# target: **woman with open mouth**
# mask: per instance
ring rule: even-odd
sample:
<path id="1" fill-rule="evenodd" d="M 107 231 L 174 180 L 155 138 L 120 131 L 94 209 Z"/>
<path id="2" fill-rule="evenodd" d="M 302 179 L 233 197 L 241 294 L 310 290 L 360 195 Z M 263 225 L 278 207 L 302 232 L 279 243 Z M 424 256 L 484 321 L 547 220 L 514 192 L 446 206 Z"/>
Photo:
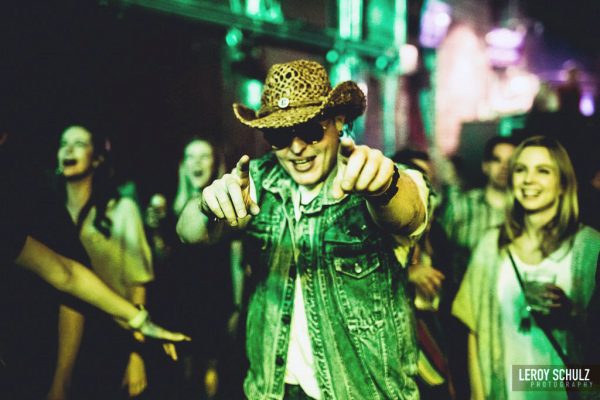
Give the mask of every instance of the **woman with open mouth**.
<path id="1" fill-rule="evenodd" d="M 92 269 L 110 288 L 140 307 L 144 305 L 146 294 L 144 285 L 153 279 L 153 272 L 150 249 L 145 237 L 141 215 L 135 202 L 119 195 L 112 178 L 109 142 L 97 132 L 82 126 L 70 126 L 62 134 L 57 154 L 59 179 L 64 183 L 64 202 L 73 222 L 77 226 L 82 243 L 91 261 Z M 71 388 L 70 398 L 87 399 L 118 399 L 136 396 L 145 390 L 147 385 L 144 361 L 136 347 L 137 342 L 132 335 L 119 329 L 112 321 L 96 313 L 64 304 L 60 306 L 59 325 L 60 334 L 57 367 L 48 399 L 64 399 Z"/>
<path id="2" fill-rule="evenodd" d="M 226 393 L 227 390 L 241 390 L 241 376 L 238 382 L 231 382 L 231 370 L 243 365 L 241 361 L 228 358 L 237 348 L 231 343 L 238 325 L 241 300 L 241 244 L 225 237 L 208 245 L 191 246 L 182 244 L 176 236 L 175 223 L 187 202 L 199 203 L 202 190 L 211 182 L 226 171 L 222 151 L 207 138 L 192 135 L 184 144 L 178 171 L 178 184 L 175 198 L 170 203 L 162 193 L 155 193 L 151 198 L 146 213 L 147 234 L 153 251 L 157 279 L 150 292 L 150 300 L 153 304 L 152 309 L 167 311 L 169 315 L 156 315 L 189 333 L 195 339 L 192 343 L 178 347 L 177 352 L 181 360 L 175 372 L 176 379 L 172 381 L 160 380 L 150 391 L 157 398 L 173 398 L 173 393 L 179 393 L 178 399 L 205 398 L 238 398 L 237 394 Z M 173 368 L 172 362 L 168 364 L 159 356 L 155 371 L 151 371 L 151 376 L 165 376 L 173 373 L 160 373 Z"/>

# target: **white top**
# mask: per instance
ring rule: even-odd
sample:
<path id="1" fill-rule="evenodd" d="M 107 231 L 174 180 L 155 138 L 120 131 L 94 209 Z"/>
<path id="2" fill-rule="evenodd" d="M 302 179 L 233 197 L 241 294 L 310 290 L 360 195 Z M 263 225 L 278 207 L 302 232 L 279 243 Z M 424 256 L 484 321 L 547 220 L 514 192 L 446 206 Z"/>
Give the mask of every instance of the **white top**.
<path id="1" fill-rule="evenodd" d="M 509 258 L 506 256 L 500 266 L 498 285 L 499 304 L 501 309 L 503 338 L 504 344 L 507 391 L 510 395 L 511 400 L 550 400 L 567 399 L 566 392 L 562 391 L 512 391 L 512 365 L 549 365 L 560 366 L 564 364 L 543 331 L 531 319 L 531 327 L 528 332 L 520 331 L 521 320 L 526 315 L 525 310 L 526 305 L 524 295 Z M 526 264 L 512 251 L 513 258 L 524 281 L 527 273 L 543 271 L 554 275 L 556 285 L 563 289 L 566 295 L 570 297 L 572 289 L 571 284 L 571 266 L 572 252 L 566 244 L 552 254 L 537 265 Z"/>
<path id="2" fill-rule="evenodd" d="M 301 279 L 297 274 L 295 281 L 295 289 L 293 310 L 291 324 L 290 338 L 287 355 L 287 361 L 285 375 L 285 383 L 300 385 L 305 393 L 310 397 L 316 399 L 321 399 L 321 395 L 316 376 L 316 371 L 314 365 L 314 360 L 308 330 L 307 319 L 302 292 Z"/>
<path id="3" fill-rule="evenodd" d="M 151 251 L 145 236 L 141 214 L 135 202 L 129 198 L 123 197 L 117 201 L 112 200 L 108 203 L 106 214 L 112 222 L 111 235 L 108 239 L 94 227 L 93 223 L 96 213 L 96 207 L 92 208 L 84 220 L 80 234 L 80 239 L 90 258 L 93 271 L 112 289 L 122 296 L 128 296 L 128 287 L 146 283 L 153 279 L 153 273 Z"/>

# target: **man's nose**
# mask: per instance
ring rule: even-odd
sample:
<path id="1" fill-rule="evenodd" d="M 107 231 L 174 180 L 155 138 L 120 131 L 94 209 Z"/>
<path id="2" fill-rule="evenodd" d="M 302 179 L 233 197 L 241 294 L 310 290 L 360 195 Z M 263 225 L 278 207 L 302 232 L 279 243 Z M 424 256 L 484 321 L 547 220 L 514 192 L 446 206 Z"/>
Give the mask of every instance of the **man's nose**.
<path id="1" fill-rule="evenodd" d="M 294 137 L 289 147 L 291 152 L 295 154 L 300 154 L 307 147 L 307 143 L 298 137 Z"/>

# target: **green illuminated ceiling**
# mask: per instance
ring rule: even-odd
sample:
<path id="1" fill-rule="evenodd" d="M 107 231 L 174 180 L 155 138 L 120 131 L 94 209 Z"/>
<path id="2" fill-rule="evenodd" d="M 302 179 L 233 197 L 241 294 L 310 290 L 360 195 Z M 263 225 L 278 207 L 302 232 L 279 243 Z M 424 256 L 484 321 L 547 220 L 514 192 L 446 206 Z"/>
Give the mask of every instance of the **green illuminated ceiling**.
<path id="1" fill-rule="evenodd" d="M 363 57 L 374 59 L 388 50 L 395 42 L 388 32 L 382 40 L 383 30 L 376 36 L 370 35 L 367 39 L 362 31 L 363 23 L 362 17 L 364 0 L 336 0 L 348 3 L 348 8 L 342 7 L 349 14 L 339 16 L 344 19 L 338 22 L 344 24 L 343 29 L 332 28 L 316 29 L 298 21 L 288 20 L 284 21 L 278 9 L 269 1 L 270 7 L 266 9 L 263 1 L 257 0 L 214 1 L 204 0 L 119 0 L 117 1 L 125 10 L 130 7 L 140 7 L 159 12 L 205 23 L 229 28 L 235 27 L 244 32 L 251 32 L 257 40 L 264 37 L 272 41 L 279 41 L 288 46 L 308 47 L 325 51 L 335 48 L 345 52 L 351 52 Z M 383 21 L 383 25 L 394 27 L 393 17 L 390 21 Z M 383 15 L 395 15 L 387 12 L 383 9 Z M 387 3 L 394 4 L 394 0 L 386 0 Z"/>

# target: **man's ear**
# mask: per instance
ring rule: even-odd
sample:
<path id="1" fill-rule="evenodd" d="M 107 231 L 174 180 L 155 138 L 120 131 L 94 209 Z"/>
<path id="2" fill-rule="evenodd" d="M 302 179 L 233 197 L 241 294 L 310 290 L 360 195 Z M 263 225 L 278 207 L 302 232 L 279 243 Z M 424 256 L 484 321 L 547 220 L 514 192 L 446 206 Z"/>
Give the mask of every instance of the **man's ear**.
<path id="1" fill-rule="evenodd" d="M 338 132 L 342 131 L 343 128 L 345 123 L 345 115 L 339 115 L 334 118 L 336 128 Z"/>

